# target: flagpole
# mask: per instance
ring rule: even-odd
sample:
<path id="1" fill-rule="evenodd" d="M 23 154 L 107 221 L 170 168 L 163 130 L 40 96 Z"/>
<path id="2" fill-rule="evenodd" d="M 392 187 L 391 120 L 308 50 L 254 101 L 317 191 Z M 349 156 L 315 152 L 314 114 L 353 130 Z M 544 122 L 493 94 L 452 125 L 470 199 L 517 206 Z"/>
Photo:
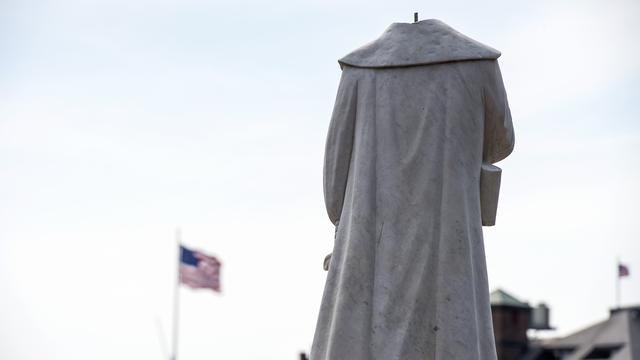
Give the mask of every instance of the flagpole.
<path id="1" fill-rule="evenodd" d="M 616 259 L 616 308 L 620 308 L 620 297 L 621 299 L 620 291 L 621 293 L 620 284 L 620 279 L 621 281 L 620 272 L 620 261 L 618 256 Z"/>
<path id="2" fill-rule="evenodd" d="M 171 360 L 178 360 L 178 341 L 179 319 L 179 300 L 180 272 L 180 267 L 181 245 L 181 233 L 180 228 L 177 228 L 175 235 L 177 246 L 178 254 L 176 272 L 176 280 L 174 290 L 174 298 L 173 321 L 173 331 L 172 346 L 173 354 Z"/>

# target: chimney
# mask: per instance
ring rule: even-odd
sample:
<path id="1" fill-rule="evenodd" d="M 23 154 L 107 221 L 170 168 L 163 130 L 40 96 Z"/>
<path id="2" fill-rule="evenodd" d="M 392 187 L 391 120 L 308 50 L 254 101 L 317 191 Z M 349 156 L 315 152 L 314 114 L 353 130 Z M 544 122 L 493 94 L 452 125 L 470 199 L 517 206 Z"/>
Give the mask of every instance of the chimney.
<path id="1" fill-rule="evenodd" d="M 517 360 L 528 350 L 528 342 L 527 331 L 530 327 L 532 310 L 528 303 L 519 300 L 501 289 L 497 289 L 491 293 L 491 304 L 494 333 L 496 344 L 497 355 L 499 360 Z M 541 312 L 538 316 L 544 316 Z"/>

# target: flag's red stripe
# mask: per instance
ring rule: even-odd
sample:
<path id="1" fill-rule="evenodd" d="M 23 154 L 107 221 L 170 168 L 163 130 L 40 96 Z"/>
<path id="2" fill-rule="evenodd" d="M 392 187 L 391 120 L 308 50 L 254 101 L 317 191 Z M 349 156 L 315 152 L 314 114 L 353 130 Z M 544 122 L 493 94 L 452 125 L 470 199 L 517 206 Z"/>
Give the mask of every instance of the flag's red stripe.
<path id="1" fill-rule="evenodd" d="M 202 254 L 203 253 L 196 253 L 196 255 L 200 260 L 197 267 L 184 264 L 180 264 L 180 282 L 185 285 L 194 289 L 203 288 L 207 288 L 220 292 L 220 271 L 221 263 L 214 257 Z"/>

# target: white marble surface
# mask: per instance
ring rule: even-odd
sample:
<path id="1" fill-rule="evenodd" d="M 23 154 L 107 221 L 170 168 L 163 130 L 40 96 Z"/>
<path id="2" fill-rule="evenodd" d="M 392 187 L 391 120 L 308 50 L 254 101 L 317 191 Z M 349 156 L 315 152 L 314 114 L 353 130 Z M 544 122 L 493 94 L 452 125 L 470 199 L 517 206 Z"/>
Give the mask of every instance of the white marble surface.
<path id="1" fill-rule="evenodd" d="M 514 138 L 509 109 L 497 61 L 498 52 L 464 36 L 437 20 L 427 20 L 412 24 L 392 24 L 379 39 L 340 59 L 343 72 L 327 138 L 324 171 L 325 199 L 330 220 L 338 226 L 311 354 L 311 360 L 472 359 L 496 359 L 492 328 L 482 230 L 480 183 L 482 163 L 492 164 L 508 156 L 513 148 Z"/>

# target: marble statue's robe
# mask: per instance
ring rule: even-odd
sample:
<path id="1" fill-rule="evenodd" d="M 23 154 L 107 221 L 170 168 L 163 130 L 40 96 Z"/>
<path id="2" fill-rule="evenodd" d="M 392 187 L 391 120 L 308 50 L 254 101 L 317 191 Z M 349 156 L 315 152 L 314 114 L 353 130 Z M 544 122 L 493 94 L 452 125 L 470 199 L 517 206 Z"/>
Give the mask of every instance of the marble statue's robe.
<path id="1" fill-rule="evenodd" d="M 438 20 L 427 20 L 412 24 L 393 23 L 380 38 L 339 60 L 343 71 L 327 138 L 324 169 L 324 191 L 329 218 L 338 228 L 311 353 L 311 360 L 341 360 L 496 359 L 482 231 L 479 182 L 482 164 L 496 163 L 511 153 L 514 143 L 511 117 L 497 59 L 500 53 L 459 33 Z"/>

